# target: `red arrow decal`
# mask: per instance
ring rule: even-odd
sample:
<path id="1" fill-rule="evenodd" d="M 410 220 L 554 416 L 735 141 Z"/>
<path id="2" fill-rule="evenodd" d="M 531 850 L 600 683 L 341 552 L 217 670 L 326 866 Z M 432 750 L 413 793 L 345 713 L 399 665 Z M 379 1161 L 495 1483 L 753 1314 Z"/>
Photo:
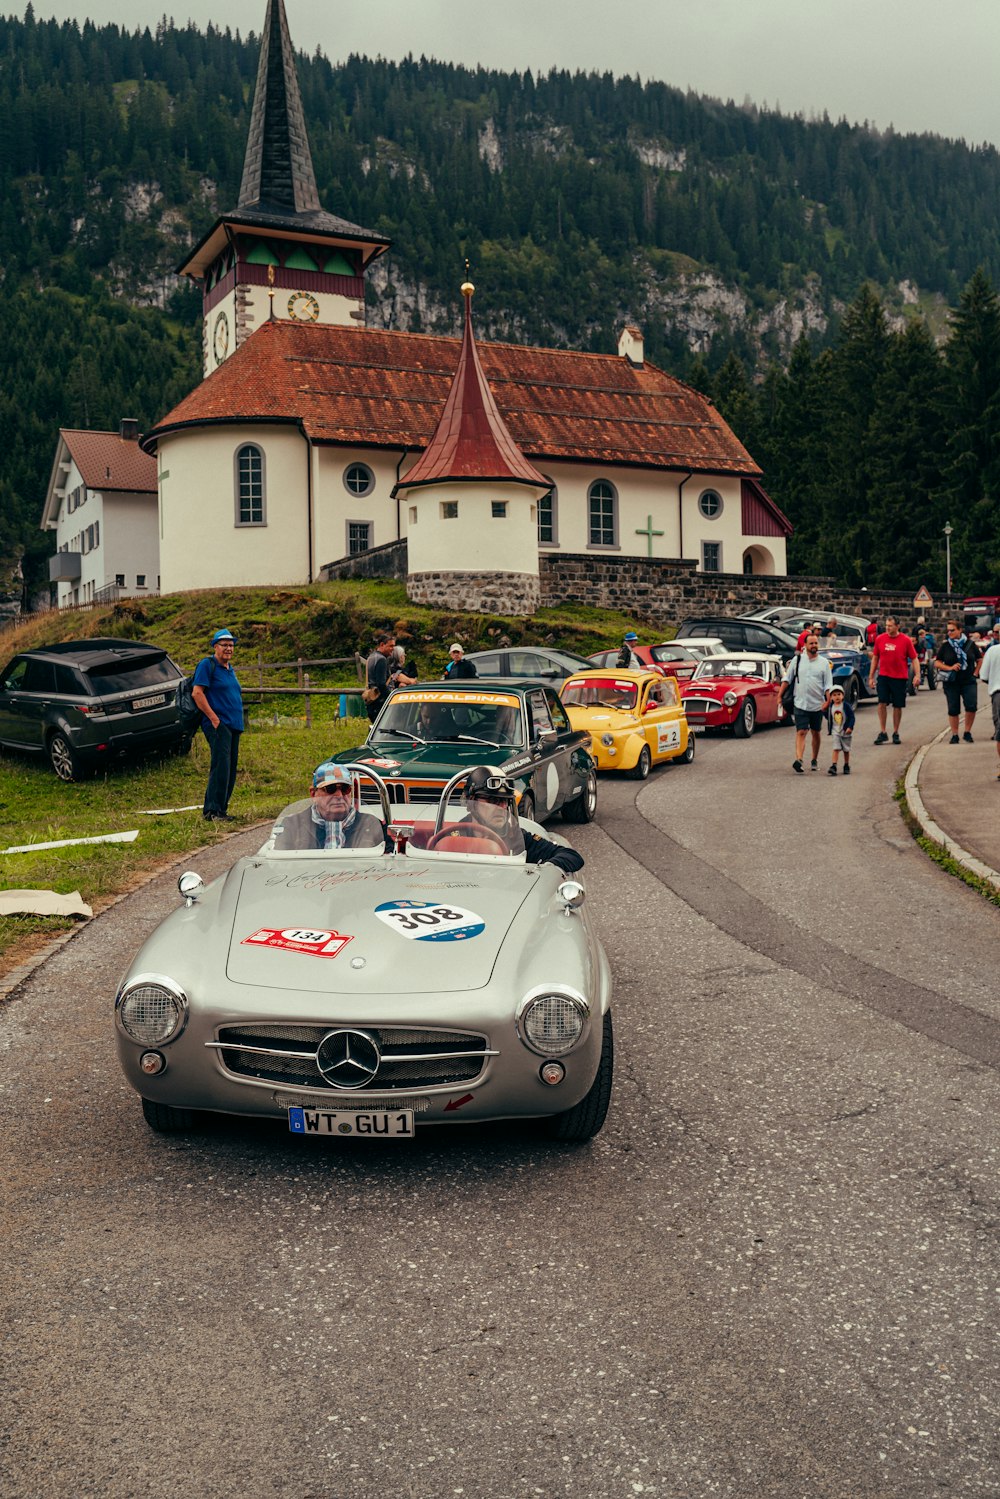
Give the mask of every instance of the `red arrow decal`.
<path id="1" fill-rule="evenodd" d="M 455 1111 L 474 1099 L 474 1094 L 468 1093 L 462 1097 L 449 1101 L 445 1106 L 444 1112 Z"/>

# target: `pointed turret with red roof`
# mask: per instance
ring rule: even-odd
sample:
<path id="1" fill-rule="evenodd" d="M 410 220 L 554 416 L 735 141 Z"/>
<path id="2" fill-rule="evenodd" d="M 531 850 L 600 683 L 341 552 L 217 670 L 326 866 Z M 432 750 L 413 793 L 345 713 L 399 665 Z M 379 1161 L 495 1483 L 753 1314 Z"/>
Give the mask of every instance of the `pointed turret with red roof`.
<path id="1" fill-rule="evenodd" d="M 442 414 L 428 445 L 393 490 L 393 495 L 408 491 L 408 596 L 416 602 L 517 614 L 532 613 L 539 603 L 537 500 L 552 490 L 552 482 L 525 457 L 503 420 L 479 360 L 471 319 L 472 284 L 467 281 L 461 286 L 465 304 L 464 332 L 457 367 Z"/>
<path id="2" fill-rule="evenodd" d="M 431 441 L 395 490 L 474 479 L 484 481 L 526 484 L 547 492 L 552 483 L 526 458 L 511 435 L 499 411 L 479 359 L 471 319 L 472 284 L 467 281 L 460 287 L 465 300 L 464 332 L 457 368 L 447 401 Z"/>

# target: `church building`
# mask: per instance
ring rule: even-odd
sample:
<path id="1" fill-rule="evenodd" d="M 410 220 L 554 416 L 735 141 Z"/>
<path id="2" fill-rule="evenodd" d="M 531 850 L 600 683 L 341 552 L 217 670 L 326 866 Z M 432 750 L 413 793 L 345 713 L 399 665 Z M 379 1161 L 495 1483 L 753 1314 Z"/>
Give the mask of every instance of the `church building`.
<path id="1" fill-rule="evenodd" d="M 641 330 L 625 327 L 615 353 L 595 354 L 475 341 L 471 284 L 464 285 L 464 330 L 461 340 L 365 327 L 365 274 L 374 259 L 390 248 L 386 239 L 320 208 L 283 0 L 269 0 L 239 203 L 217 221 L 179 268 L 202 289 L 205 378 L 141 440 L 157 462 L 161 591 L 237 585 L 288 585 L 316 580 L 328 565 L 388 543 L 406 541 L 409 597 L 459 607 L 528 613 L 538 604 L 541 553 L 604 555 L 627 566 L 629 558 L 692 559 L 707 572 L 784 574 L 789 523 L 761 486 L 761 471 L 711 404 L 696 391 L 645 361 Z"/>

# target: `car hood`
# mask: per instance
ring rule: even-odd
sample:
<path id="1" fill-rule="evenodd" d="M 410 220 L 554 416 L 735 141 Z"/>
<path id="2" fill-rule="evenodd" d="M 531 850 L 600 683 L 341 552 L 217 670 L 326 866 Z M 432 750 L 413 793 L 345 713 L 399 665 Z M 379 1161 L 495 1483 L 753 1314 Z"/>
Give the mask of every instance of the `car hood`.
<path id="1" fill-rule="evenodd" d="M 525 902 L 537 888 L 535 873 L 522 862 L 487 864 L 476 861 L 422 859 L 346 860 L 341 870 L 331 860 L 308 857 L 254 862 L 232 871 L 227 883 L 238 880 L 238 891 L 226 890 L 223 905 L 234 904 L 226 971 L 232 983 L 295 991 L 429 994 L 481 988 L 488 984 L 501 946 Z M 441 920 L 432 919 L 435 911 L 450 913 Z"/>
<path id="2" fill-rule="evenodd" d="M 491 744 L 458 742 L 421 745 L 401 738 L 396 744 L 378 745 L 367 744 L 331 757 L 334 763 L 370 764 L 385 780 L 414 777 L 447 781 L 460 770 L 486 763 L 500 765 L 515 756 L 521 757 L 525 752 L 516 746 L 502 746 L 496 749 Z"/>
<path id="3" fill-rule="evenodd" d="M 618 709 L 563 704 L 574 729 L 588 731 L 591 735 L 638 728 L 641 726 L 641 720 L 636 714 Z"/>
<path id="4" fill-rule="evenodd" d="M 723 697 L 729 691 L 745 691 L 755 685 L 759 686 L 764 684 L 742 677 L 725 678 L 711 677 L 680 684 L 681 697 L 692 696 L 698 697 L 713 696 Z"/>

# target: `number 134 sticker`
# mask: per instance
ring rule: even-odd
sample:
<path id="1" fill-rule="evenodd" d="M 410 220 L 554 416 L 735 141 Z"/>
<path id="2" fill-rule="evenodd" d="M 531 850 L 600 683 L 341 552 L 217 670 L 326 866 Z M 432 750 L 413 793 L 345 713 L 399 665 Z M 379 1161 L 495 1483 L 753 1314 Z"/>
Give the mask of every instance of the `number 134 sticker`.
<path id="1" fill-rule="evenodd" d="M 485 921 L 477 914 L 458 906 L 401 900 L 381 903 L 374 912 L 380 920 L 408 939 L 433 942 L 466 940 L 477 936 L 485 930 Z"/>

